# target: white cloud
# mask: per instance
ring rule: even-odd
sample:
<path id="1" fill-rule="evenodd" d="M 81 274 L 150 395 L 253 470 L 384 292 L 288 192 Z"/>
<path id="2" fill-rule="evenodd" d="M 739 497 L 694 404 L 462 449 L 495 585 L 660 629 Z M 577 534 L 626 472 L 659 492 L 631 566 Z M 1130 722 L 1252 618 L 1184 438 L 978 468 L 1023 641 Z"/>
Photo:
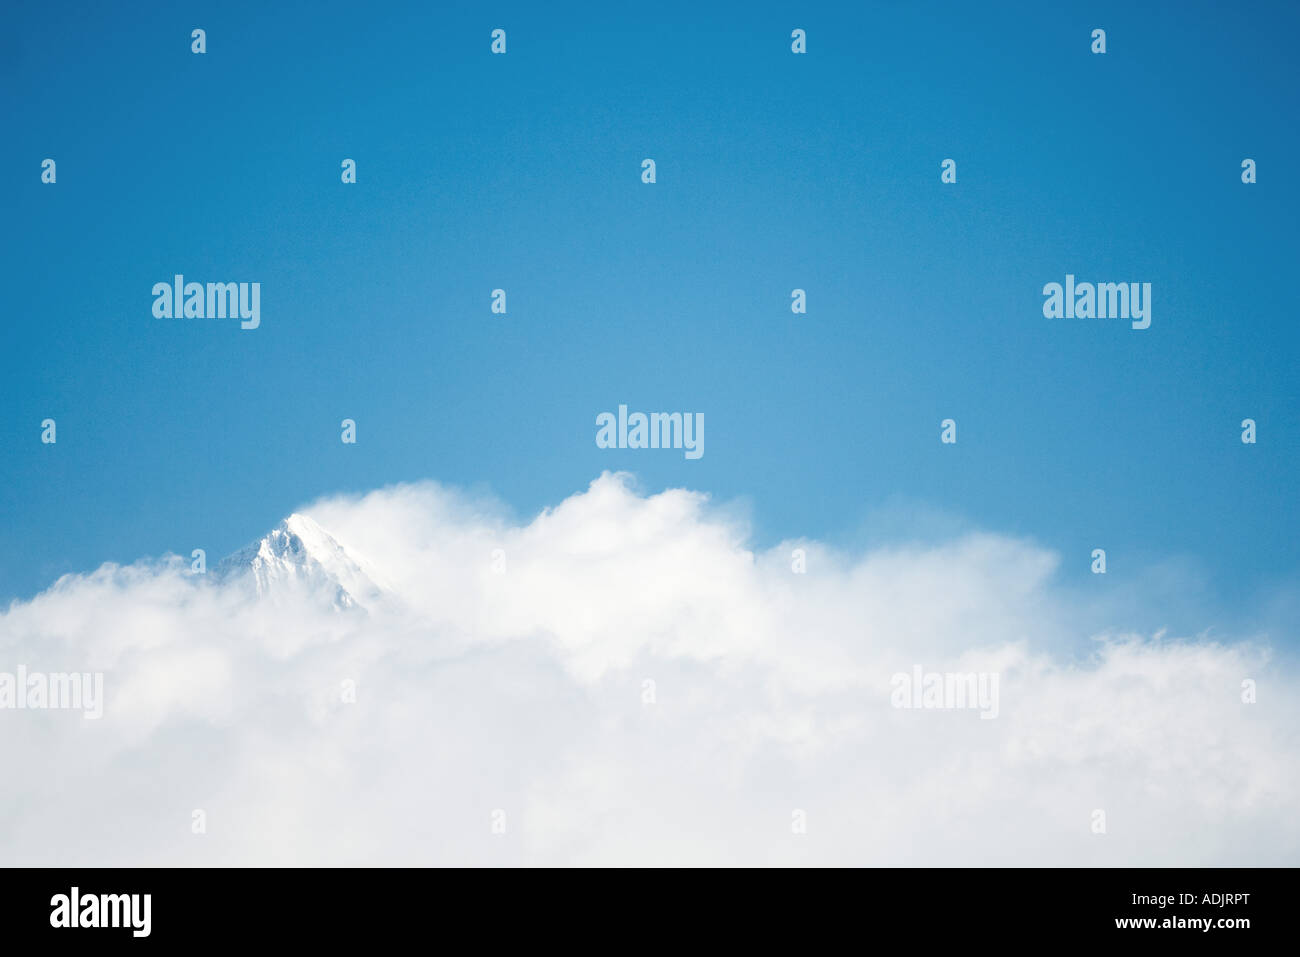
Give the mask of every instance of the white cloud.
<path id="1" fill-rule="evenodd" d="M 1215 643 L 1112 634 L 1079 653 L 1080 600 L 1056 581 L 1057 556 L 1028 542 L 975 532 L 938 545 L 881 548 L 851 556 L 804 541 L 751 552 L 745 527 L 701 494 L 678 490 L 643 497 L 621 476 L 606 477 L 521 526 L 496 507 L 429 484 L 402 486 L 304 509 L 389 590 L 361 611 L 338 611 L 300 590 L 257 601 L 234 583 L 192 578 L 180 559 L 72 576 L 0 616 L 0 668 L 105 672 L 105 716 L 98 722 L 60 711 L 0 711 L 5 766 L 0 796 L 0 859 L 11 864 L 781 864 L 1297 864 L 1300 830 L 1291 817 L 1300 789 L 1291 671 L 1257 642 Z M 912 670 L 999 673 L 999 714 L 891 708 L 890 676 Z M 807 550 L 807 575 L 790 572 L 792 548 Z M 1244 678 L 1259 681 L 1259 703 L 1241 703 Z M 207 811 L 208 833 L 189 833 L 193 808 Z M 791 834 L 793 810 L 807 812 L 808 834 Z M 1092 810 L 1106 811 L 1107 834 L 1090 832 Z M 492 810 L 506 811 L 506 834 L 490 833 Z M 343 680 L 356 681 L 356 704 L 339 700 Z M 654 680 L 656 703 L 642 704 L 643 680 Z M 493 549 L 504 551 L 505 574 L 494 571 Z"/>

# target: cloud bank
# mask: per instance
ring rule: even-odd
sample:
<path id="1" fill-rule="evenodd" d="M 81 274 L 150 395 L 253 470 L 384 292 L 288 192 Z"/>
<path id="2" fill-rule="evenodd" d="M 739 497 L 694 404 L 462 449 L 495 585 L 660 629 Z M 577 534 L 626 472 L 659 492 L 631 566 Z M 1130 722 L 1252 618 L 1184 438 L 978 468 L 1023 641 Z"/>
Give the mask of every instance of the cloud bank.
<path id="1" fill-rule="evenodd" d="M 321 501 L 302 510 L 336 543 L 360 600 L 351 608 L 327 574 L 295 575 L 291 583 L 216 569 L 197 576 L 177 557 L 69 577 L 0 615 L 0 669 L 104 673 L 103 718 L 56 710 L 0 710 L 0 862 L 12 865 L 448 864 L 1241 865 L 1300 863 L 1294 675 L 1260 641 L 1208 641 L 1133 634 L 1100 635 L 1077 654 L 1077 599 L 1056 581 L 1057 556 L 1029 542 L 978 532 L 938 544 L 842 553 L 805 540 L 754 552 L 745 524 L 695 491 L 641 495 L 627 476 L 609 475 L 522 525 L 500 509 L 428 483 Z M 929 671 L 998 675 L 997 717 L 984 719 L 976 709 L 894 708 L 894 674 Z M 1258 702 L 1242 701 L 1245 680 L 1258 682 Z M 791 570 L 801 548 L 806 572 Z"/>

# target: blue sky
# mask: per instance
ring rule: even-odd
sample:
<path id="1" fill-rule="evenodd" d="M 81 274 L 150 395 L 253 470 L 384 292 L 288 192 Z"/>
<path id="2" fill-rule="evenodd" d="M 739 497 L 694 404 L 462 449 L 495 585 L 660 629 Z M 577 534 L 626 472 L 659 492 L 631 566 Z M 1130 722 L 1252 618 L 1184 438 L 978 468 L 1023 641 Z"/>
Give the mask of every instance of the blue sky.
<path id="1" fill-rule="evenodd" d="M 29 596 L 64 573 L 165 552 L 227 554 L 318 495 L 426 478 L 496 493 L 523 517 L 580 489 L 604 469 L 633 470 L 647 489 L 686 485 L 751 509 L 757 545 L 800 535 L 849 545 L 978 527 L 1030 537 L 1061 553 L 1079 587 L 1118 588 L 1155 568 L 1191 568 L 1201 601 L 1248 620 L 1300 574 L 1294 484 L 1299 469 L 1295 321 L 1297 92 L 1290 46 L 1300 15 L 1292 4 L 1256 4 L 1228 13 L 1209 4 L 745 4 L 732 7 L 497 4 L 478 10 L 322 3 L 282 10 L 229 3 L 22 7 L 0 45 L 6 281 L 0 385 L 0 599 Z M 180 271 L 194 281 L 261 281 L 262 327 L 153 318 L 151 287 Z M 635 410 L 704 412 L 706 455 L 597 449 L 594 417 L 623 403 Z M 1043 318 L 1041 287 L 1065 277 L 1153 283 L 1153 325 Z M 1106 581 L 1087 574 L 1091 548 L 1108 549 Z M 488 53 L 492 28 L 508 30 L 508 54 Z M 957 419 L 958 445 L 940 445 L 939 422 Z M 39 443 L 43 418 L 58 420 L 58 445 Z M 508 290 L 508 316 L 489 313 L 495 287 Z M 1239 442 L 1242 418 L 1258 421 L 1258 445 Z M 339 183 L 342 158 L 358 161 L 358 184 Z M 940 184 L 940 160 L 958 161 L 958 184 Z M 1259 183 L 1240 183 L 1242 158 L 1258 160 Z M 789 312 L 794 287 L 808 290 L 808 315 Z M 358 445 L 338 441 L 343 418 L 358 421 Z M 790 54 L 792 28 L 807 30 L 809 53 Z M 1092 28 L 1107 29 L 1107 54 L 1089 53 Z M 192 28 L 207 30 L 208 53 L 190 53 Z M 58 161 L 58 183 L 39 182 L 44 157 Z M 642 158 L 656 159 L 658 183 L 640 182 Z"/>

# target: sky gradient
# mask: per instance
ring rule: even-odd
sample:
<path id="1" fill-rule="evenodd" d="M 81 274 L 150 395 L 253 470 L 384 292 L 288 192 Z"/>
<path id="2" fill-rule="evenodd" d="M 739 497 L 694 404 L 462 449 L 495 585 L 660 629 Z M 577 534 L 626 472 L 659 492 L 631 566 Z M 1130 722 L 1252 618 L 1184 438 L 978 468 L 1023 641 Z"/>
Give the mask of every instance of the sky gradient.
<path id="1" fill-rule="evenodd" d="M 138 4 L 124 10 L 24 5 L 0 45 L 6 317 L 0 363 L 0 600 L 31 596 L 65 573 L 203 546 L 214 560 L 256 537 L 317 496 L 426 478 L 495 494 L 525 517 L 583 488 L 603 470 L 632 470 L 647 490 L 685 485 L 749 509 L 758 545 L 805 536 L 853 547 L 881 539 L 939 538 L 971 526 L 1029 538 L 1065 556 L 1061 574 L 1081 588 L 1116 588 L 1178 568 L 1181 593 L 1145 627 L 1230 619 L 1255 626 L 1290 619 L 1300 570 L 1294 484 L 1300 465 L 1293 278 L 1297 259 L 1297 90 L 1290 42 L 1300 24 L 1294 4 L 1250 4 L 1230 14 L 1209 4 L 1001 4 L 995 9 L 929 4 L 746 4 L 741 12 L 692 5 L 496 4 L 486 11 L 318 4 L 281 11 L 239 4 Z M 706 455 L 597 449 L 595 417 L 625 402 L 632 410 L 703 412 Z M 194 281 L 261 282 L 262 325 L 153 318 L 151 286 L 180 272 Z M 1152 282 L 1153 324 L 1043 318 L 1041 287 L 1070 273 L 1082 280 Z M 1088 574 L 1092 548 L 1108 550 L 1107 579 Z M 492 28 L 508 30 L 508 54 L 489 54 Z M 509 314 L 491 315 L 490 291 L 507 289 Z M 939 422 L 957 419 L 958 445 L 941 445 Z M 791 289 L 807 289 L 808 315 L 790 313 Z M 43 418 L 58 420 L 58 445 L 40 444 Z M 357 420 L 357 445 L 338 441 L 342 418 Z M 808 54 L 790 53 L 792 28 L 807 30 Z M 1244 417 L 1258 422 L 1258 445 L 1239 441 Z M 190 53 L 192 28 L 207 30 L 207 54 Z M 1107 29 L 1107 54 L 1089 52 L 1094 27 Z M 1258 161 L 1258 184 L 1240 182 L 1244 157 Z M 942 159 L 958 161 L 957 184 L 940 183 Z M 344 157 L 357 160 L 358 183 L 339 182 Z M 44 158 L 58 161 L 57 184 L 40 183 Z M 640 182 L 644 157 L 656 159 L 658 182 Z"/>

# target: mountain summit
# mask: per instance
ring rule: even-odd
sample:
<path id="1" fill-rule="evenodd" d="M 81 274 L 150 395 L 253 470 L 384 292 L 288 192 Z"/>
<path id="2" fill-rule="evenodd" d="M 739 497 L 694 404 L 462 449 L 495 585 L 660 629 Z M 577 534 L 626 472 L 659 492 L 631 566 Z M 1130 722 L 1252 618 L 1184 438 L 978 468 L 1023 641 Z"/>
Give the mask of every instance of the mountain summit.
<path id="1" fill-rule="evenodd" d="M 263 538 L 226 558 L 220 563 L 219 570 L 224 577 L 248 576 L 259 597 L 268 596 L 274 598 L 290 591 L 311 593 L 329 601 L 336 610 L 364 608 L 366 603 L 381 598 L 388 590 L 379 583 L 377 574 L 365 559 L 349 553 L 334 537 L 308 516 L 294 512 Z"/>

